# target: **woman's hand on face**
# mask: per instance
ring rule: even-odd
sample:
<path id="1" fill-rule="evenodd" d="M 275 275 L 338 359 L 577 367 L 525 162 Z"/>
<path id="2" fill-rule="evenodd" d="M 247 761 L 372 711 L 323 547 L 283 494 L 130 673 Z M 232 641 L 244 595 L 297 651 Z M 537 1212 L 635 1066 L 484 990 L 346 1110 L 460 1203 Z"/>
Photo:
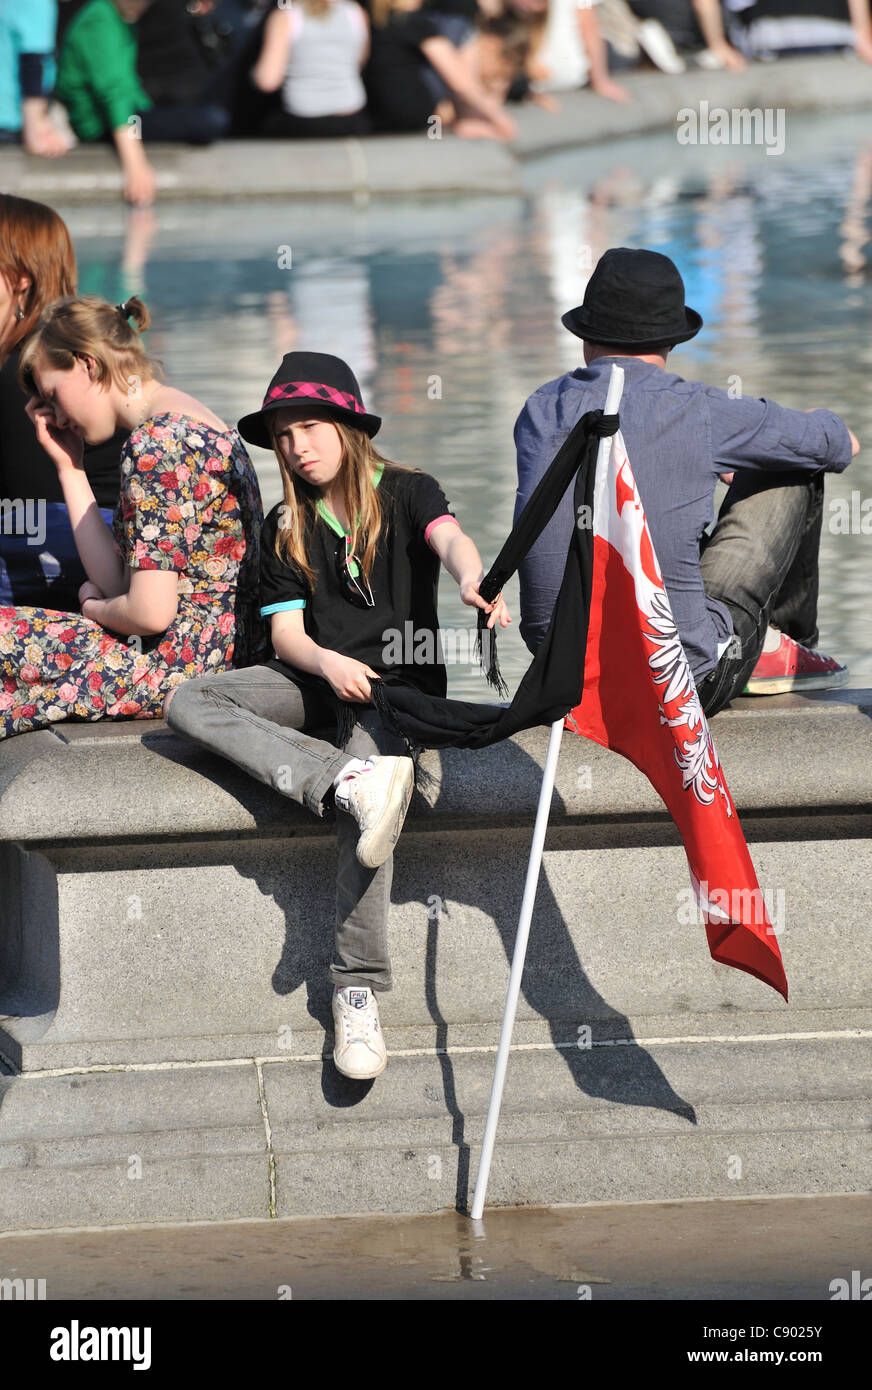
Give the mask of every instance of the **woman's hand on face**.
<path id="1" fill-rule="evenodd" d="M 328 651 L 322 660 L 320 673 L 328 682 L 338 698 L 351 701 L 367 702 L 371 701 L 371 689 L 368 677 L 379 678 L 377 673 L 364 663 L 333 651 Z"/>
<path id="2" fill-rule="evenodd" d="M 479 592 L 479 584 L 469 581 L 460 586 L 460 595 L 463 602 L 469 606 L 481 607 L 491 615 L 486 625 L 489 628 L 493 628 L 497 619 L 499 618 L 501 627 L 508 625 L 512 620 L 501 592 L 491 604 L 485 601 Z"/>
<path id="3" fill-rule="evenodd" d="M 82 438 L 72 430 L 58 427 L 52 405 L 43 401 L 41 397 L 32 396 L 25 405 L 25 411 L 34 425 L 38 441 L 55 465 L 59 474 L 81 468 L 82 464 L 84 444 Z"/>

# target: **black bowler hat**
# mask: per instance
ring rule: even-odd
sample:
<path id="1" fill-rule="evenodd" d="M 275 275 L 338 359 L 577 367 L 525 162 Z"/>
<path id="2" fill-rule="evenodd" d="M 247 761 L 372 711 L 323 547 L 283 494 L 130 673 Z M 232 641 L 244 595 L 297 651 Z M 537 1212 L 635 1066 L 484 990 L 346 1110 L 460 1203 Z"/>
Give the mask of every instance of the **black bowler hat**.
<path id="1" fill-rule="evenodd" d="M 611 248 L 601 256 L 588 283 L 582 305 L 565 313 L 561 320 L 564 326 L 581 339 L 609 346 L 633 348 L 640 351 L 685 341 L 695 336 L 703 325 L 702 317 L 684 304 L 684 284 L 678 269 L 669 257 L 649 249 Z"/>
<path id="2" fill-rule="evenodd" d="M 245 416 L 238 423 L 238 433 L 249 443 L 268 449 L 273 448 L 266 417 L 270 411 L 311 403 L 327 410 L 331 418 L 358 429 L 373 437 L 381 427 L 381 417 L 365 412 L 358 383 L 350 368 L 343 360 L 329 354 L 302 352 L 291 352 L 284 356 L 280 367 L 271 382 L 260 410 Z"/>

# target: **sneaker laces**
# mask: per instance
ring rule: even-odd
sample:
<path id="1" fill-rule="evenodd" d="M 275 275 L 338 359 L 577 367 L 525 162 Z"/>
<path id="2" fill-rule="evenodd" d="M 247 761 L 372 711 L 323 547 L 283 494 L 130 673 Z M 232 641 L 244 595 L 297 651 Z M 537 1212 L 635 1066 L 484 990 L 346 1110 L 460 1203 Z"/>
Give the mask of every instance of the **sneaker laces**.
<path id="1" fill-rule="evenodd" d="M 349 1043 L 355 1041 L 368 1043 L 375 1034 L 379 1023 L 376 1001 L 372 998 L 363 1009 L 358 1009 L 348 1004 L 346 1000 L 342 999 L 341 1017 L 343 1026 L 344 1042 Z"/>
<path id="2" fill-rule="evenodd" d="M 371 1017 L 361 1020 L 357 1030 L 352 1032 L 352 1020 L 346 1016 L 343 1016 L 343 1027 L 344 1039 L 345 1043 L 360 1042 L 367 1044 L 375 1037 L 377 1019 Z"/>
<path id="3" fill-rule="evenodd" d="M 817 649 L 808 646 L 782 634 L 783 641 L 786 638 L 790 655 L 798 667 L 803 658 L 809 665 L 821 668 L 832 667 L 838 667 L 841 663 Z"/>

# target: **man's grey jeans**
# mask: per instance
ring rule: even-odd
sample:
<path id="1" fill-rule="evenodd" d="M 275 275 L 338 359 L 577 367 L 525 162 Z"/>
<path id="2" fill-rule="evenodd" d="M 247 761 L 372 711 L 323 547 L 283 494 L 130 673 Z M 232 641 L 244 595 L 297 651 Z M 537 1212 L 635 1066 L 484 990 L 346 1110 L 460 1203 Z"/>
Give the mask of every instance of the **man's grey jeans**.
<path id="1" fill-rule="evenodd" d="M 713 670 L 696 683 L 705 714 L 710 718 L 732 699 L 740 695 L 760 655 L 769 623 L 805 646 L 817 644 L 818 562 L 824 505 L 824 472 L 760 472 L 737 471 L 719 512 L 717 523 L 710 537 L 704 537 L 700 562 L 705 592 L 724 602 L 731 613 L 735 637 Z"/>
<path id="2" fill-rule="evenodd" d="M 362 703 L 349 743 L 344 751 L 314 733 L 329 734 L 335 726 L 336 698 L 300 684 L 267 666 L 255 666 L 192 680 L 176 687 L 166 718 L 173 731 L 233 762 L 252 776 L 323 818 L 325 805 L 332 803 L 334 778 L 352 757 L 366 757 L 374 753 L 402 755 L 407 751 L 402 739 L 387 729 L 373 705 Z M 387 934 L 393 867 L 392 855 L 376 870 L 364 868 L 355 857 L 359 828 L 353 817 L 336 806 L 338 854 L 334 959 L 328 974 L 335 984 L 368 986 L 376 990 L 390 990 L 392 983 Z"/>

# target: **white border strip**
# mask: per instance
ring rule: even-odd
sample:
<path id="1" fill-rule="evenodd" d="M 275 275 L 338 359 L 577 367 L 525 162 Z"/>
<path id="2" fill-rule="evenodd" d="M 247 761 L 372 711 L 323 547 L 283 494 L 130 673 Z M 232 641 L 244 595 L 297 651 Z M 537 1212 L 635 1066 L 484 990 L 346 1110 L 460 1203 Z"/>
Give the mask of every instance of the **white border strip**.
<path id="1" fill-rule="evenodd" d="M 49 1069 L 14 1073 L 5 1079 L 14 1081 L 100 1073 L 120 1073 L 248 1066 L 259 1068 L 265 1064 L 321 1062 L 331 1053 L 306 1054 L 142 1063 L 115 1064 L 109 1063 L 80 1067 Z M 692 1045 L 704 1043 L 742 1044 L 793 1041 L 833 1041 L 872 1038 L 872 1029 L 848 1029 L 836 1031 L 731 1035 L 692 1035 L 656 1037 L 631 1037 L 592 1041 L 591 1047 L 637 1046 L 644 1047 Z M 443 1048 L 390 1049 L 389 1057 L 404 1058 L 482 1054 L 496 1054 L 497 1044 L 461 1045 Z M 512 1053 L 576 1049 L 579 1045 L 574 1041 L 556 1043 L 550 1042 L 512 1044 Z"/>

